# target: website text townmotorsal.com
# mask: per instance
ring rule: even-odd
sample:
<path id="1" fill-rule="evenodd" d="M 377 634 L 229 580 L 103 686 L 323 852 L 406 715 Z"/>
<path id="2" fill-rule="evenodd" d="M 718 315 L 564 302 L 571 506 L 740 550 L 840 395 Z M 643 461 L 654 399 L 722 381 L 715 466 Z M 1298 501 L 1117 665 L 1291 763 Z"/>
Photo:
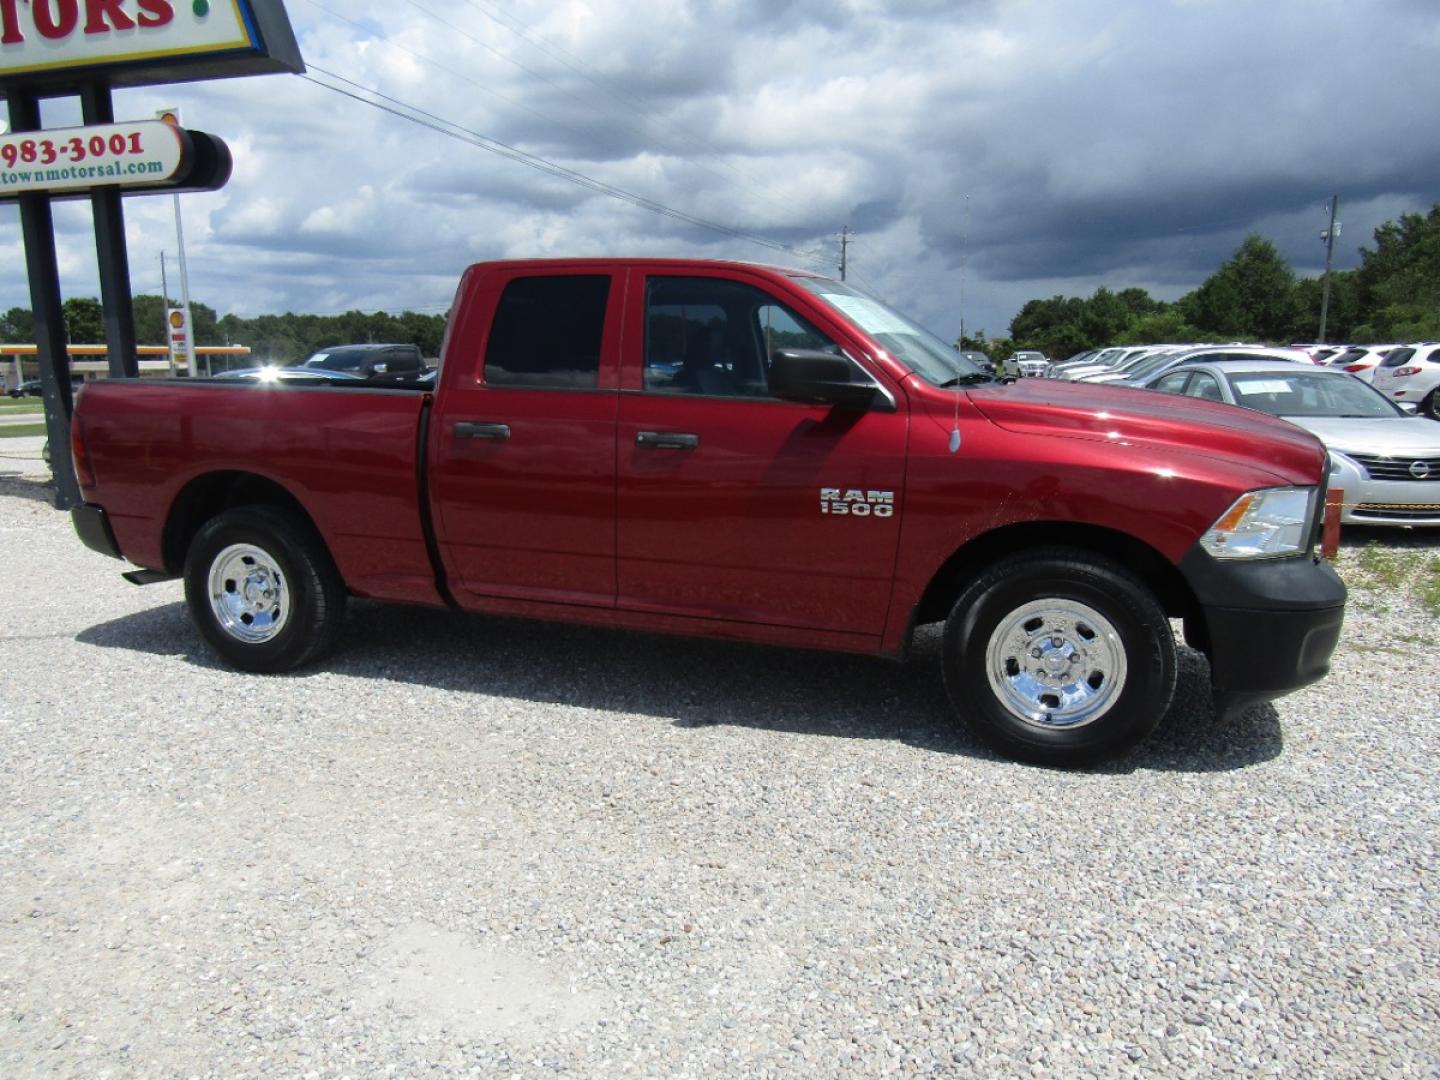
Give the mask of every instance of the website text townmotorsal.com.
<path id="1" fill-rule="evenodd" d="M 36 183 L 59 183 L 88 179 L 100 182 L 128 177 L 166 174 L 167 168 L 164 162 L 149 161 L 90 166 L 72 166 L 31 171 L 13 171 L 0 169 L 0 185 L 22 185 Z"/>

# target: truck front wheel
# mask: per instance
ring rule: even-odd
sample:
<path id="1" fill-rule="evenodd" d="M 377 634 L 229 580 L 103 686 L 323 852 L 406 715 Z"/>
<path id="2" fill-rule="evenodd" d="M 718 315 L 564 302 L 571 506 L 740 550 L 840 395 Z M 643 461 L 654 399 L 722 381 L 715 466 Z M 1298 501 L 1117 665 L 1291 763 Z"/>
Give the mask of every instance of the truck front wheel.
<path id="1" fill-rule="evenodd" d="M 293 513 L 271 506 L 247 506 L 226 511 L 203 525 L 190 546 L 184 570 L 186 600 L 193 620 L 211 647 L 229 664 L 247 671 L 267 673 L 289 671 L 315 658 L 331 644 L 339 628 L 347 595 L 327 551 L 305 522 Z"/>
<path id="2" fill-rule="evenodd" d="M 1176 681 L 1175 644 L 1166 615 L 1151 591 L 1115 561 L 1076 549 L 1051 548 L 1016 554 L 992 566 L 962 592 L 947 619 L 944 642 L 944 673 L 947 692 L 957 712 L 983 740 L 1007 756 L 1043 764 L 1069 766 L 1087 764 L 1120 754 L 1151 733 L 1170 705 Z"/>

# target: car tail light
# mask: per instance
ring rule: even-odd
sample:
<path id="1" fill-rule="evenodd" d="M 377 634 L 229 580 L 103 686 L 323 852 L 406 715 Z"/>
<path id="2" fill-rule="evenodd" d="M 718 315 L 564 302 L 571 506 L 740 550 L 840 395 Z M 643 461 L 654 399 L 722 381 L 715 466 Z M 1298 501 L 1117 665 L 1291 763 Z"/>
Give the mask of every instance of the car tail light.
<path id="1" fill-rule="evenodd" d="M 90 462 L 84 438 L 82 424 L 76 419 L 72 419 L 71 430 L 71 453 L 77 479 L 81 488 L 90 488 L 95 486 L 96 480 L 94 472 Z"/>
<path id="2" fill-rule="evenodd" d="M 1422 368 L 1413 366 L 1408 366 L 1394 370 L 1392 374 L 1397 377 L 1419 374 Z"/>
<path id="3" fill-rule="evenodd" d="M 1353 373 L 1360 372 L 1368 369 L 1373 366 L 1372 364 L 1360 363 L 1355 363 L 1351 364 L 1347 364 L 1344 369 L 1348 372 Z"/>

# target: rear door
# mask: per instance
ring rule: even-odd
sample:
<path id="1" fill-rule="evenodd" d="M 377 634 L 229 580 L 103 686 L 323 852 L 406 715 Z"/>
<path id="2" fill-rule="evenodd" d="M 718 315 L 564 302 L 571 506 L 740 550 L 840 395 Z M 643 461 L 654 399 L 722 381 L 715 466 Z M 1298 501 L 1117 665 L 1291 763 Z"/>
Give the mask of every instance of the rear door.
<path id="1" fill-rule="evenodd" d="M 486 597 L 613 607 L 615 599 L 615 444 L 617 363 L 623 276 L 603 267 L 490 269 L 462 293 L 465 314 L 446 353 L 440 409 L 430 439 L 429 479 L 436 531 L 454 595 L 462 605 L 477 606 Z"/>
<path id="2" fill-rule="evenodd" d="M 780 347 L 839 350 L 838 334 L 793 296 L 782 300 L 774 283 L 736 271 L 635 270 L 630 286 L 618 435 L 618 604 L 623 609 L 874 636 L 883 631 L 892 585 L 903 492 L 907 415 L 904 410 L 853 412 L 778 400 L 767 392 L 768 357 Z M 900 389 L 876 376 L 895 398 Z"/>

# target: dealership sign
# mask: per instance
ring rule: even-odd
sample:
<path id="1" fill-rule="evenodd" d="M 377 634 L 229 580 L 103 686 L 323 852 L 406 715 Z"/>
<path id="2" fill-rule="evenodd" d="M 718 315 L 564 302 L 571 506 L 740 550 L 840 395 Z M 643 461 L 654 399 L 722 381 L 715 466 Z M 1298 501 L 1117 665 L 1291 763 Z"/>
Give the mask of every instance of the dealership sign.
<path id="1" fill-rule="evenodd" d="M 0 86 L 19 85 L 60 91 L 100 77 L 113 85 L 141 85 L 273 72 L 303 71 L 303 63 L 281 0 L 0 0 Z"/>
<path id="2" fill-rule="evenodd" d="M 31 132 L 0 136 L 0 198 L 32 191 L 85 191 L 103 185 L 136 186 L 163 184 L 179 175 L 188 150 L 181 131 L 159 120 L 133 123 Z"/>

